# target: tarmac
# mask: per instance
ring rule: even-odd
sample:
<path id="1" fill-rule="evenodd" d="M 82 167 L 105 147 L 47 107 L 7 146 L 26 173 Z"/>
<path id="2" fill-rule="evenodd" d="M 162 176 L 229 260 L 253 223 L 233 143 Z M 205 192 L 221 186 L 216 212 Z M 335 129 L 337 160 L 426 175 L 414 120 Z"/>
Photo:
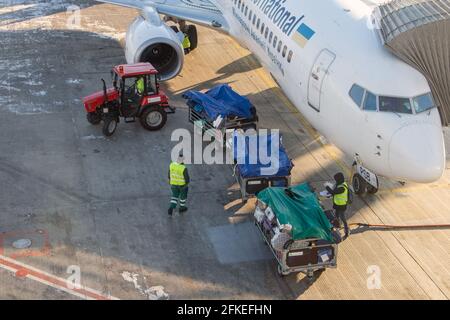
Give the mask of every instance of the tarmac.
<path id="1" fill-rule="evenodd" d="M 0 178 L 3 187 L 0 194 L 0 299 L 332 299 L 448 299 L 450 295 L 450 229 L 395 231 L 357 230 L 339 246 L 338 268 L 325 270 L 312 284 L 301 274 L 278 277 L 275 261 L 252 223 L 252 201 L 246 204 L 241 202 L 231 167 L 226 165 L 190 165 L 189 169 L 192 182 L 188 201 L 189 211 L 183 215 L 166 216 L 171 193 L 166 180 L 172 145 L 171 134 L 175 129 L 184 128 L 192 131 L 182 93 L 188 89 L 203 90 L 220 83 L 228 83 L 240 93 L 247 96 L 258 109 L 260 127 L 281 129 L 284 144 L 294 162 L 293 183 L 309 182 L 319 189 L 339 170 L 349 174 L 351 161 L 315 131 L 289 101 L 251 54 L 227 36 L 199 27 L 199 47 L 186 57 L 184 69 L 179 76 L 161 85 L 177 109 L 160 132 L 147 132 L 138 122 L 130 124 L 121 123 L 113 137 L 103 138 L 100 127 L 88 124 L 81 98 L 101 88 L 100 78 L 110 81 L 110 67 L 125 62 L 123 48 L 126 28 L 136 15 L 137 11 L 85 0 L 79 1 L 81 26 L 74 25 L 67 10 L 71 3 L 64 0 L 42 1 L 3 0 L 0 4 Z M 447 151 L 447 170 L 439 181 L 426 185 L 400 183 L 383 179 L 381 189 L 376 196 L 357 197 L 348 214 L 350 223 L 399 224 L 450 224 L 450 129 L 444 128 Z M 15 249 L 12 245 L 16 239 L 32 240 L 32 246 L 27 249 Z M 82 286 L 73 288 L 66 283 L 78 275 Z"/>

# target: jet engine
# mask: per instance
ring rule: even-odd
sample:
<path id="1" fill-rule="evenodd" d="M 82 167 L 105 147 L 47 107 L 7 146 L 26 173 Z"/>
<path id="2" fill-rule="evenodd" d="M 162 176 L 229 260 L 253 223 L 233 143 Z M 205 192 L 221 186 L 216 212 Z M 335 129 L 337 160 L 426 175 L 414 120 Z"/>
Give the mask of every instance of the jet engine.
<path id="1" fill-rule="evenodd" d="M 184 59 L 184 51 L 180 40 L 174 30 L 162 22 L 158 14 L 151 9 L 141 11 L 141 15 L 136 18 L 131 24 L 128 29 L 126 37 L 126 45 L 125 52 L 127 63 L 149 62 L 157 69 L 162 80 L 167 80 L 175 77 L 182 70 Z"/>

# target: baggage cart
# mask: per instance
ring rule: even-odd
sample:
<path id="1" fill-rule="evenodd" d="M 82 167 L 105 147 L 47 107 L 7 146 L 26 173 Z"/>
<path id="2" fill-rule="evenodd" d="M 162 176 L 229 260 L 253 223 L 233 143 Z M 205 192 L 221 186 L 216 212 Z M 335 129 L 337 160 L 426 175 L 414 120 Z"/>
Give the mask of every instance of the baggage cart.
<path id="1" fill-rule="evenodd" d="M 305 274 L 311 281 L 314 277 L 314 272 L 337 267 L 338 244 L 340 237 L 338 232 L 329 221 L 314 193 L 307 183 L 289 188 L 269 188 L 258 194 L 258 202 L 255 212 L 255 224 L 271 251 L 277 262 L 277 271 L 282 276 L 300 272 Z M 281 232 L 286 225 L 292 226 L 291 238 L 278 247 L 274 247 L 274 237 Z"/>

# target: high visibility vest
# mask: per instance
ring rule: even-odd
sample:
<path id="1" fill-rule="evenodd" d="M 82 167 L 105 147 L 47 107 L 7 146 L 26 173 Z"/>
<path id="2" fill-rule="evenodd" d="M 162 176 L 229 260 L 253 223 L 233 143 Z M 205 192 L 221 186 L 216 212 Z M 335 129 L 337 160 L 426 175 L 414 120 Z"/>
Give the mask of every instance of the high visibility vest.
<path id="1" fill-rule="evenodd" d="M 178 186 L 182 186 L 186 185 L 186 182 L 184 176 L 184 171 L 186 168 L 184 164 L 180 164 L 176 162 L 172 162 L 170 166 L 170 185 Z"/>
<path id="2" fill-rule="evenodd" d="M 343 206 L 347 205 L 348 201 L 348 186 L 346 182 L 343 182 L 345 183 L 339 185 L 338 188 L 341 187 L 345 188 L 344 189 L 344 192 L 340 194 L 335 194 L 333 198 L 334 205 Z"/>
<path id="3" fill-rule="evenodd" d="M 183 49 L 189 49 L 191 46 L 190 40 L 188 36 L 186 35 L 185 35 L 182 43 L 183 47 Z"/>
<path id="4" fill-rule="evenodd" d="M 144 91 L 144 80 L 143 78 L 139 78 L 136 83 L 136 88 L 139 94 L 142 94 Z"/>

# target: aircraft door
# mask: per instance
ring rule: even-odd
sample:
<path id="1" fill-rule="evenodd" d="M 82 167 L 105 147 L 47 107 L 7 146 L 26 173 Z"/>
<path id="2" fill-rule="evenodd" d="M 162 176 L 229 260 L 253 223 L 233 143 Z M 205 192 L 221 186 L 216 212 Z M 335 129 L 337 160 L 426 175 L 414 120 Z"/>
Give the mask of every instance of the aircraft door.
<path id="1" fill-rule="evenodd" d="M 311 107 L 320 112 L 320 104 L 323 82 L 326 76 L 331 65 L 334 61 L 336 57 L 334 53 L 324 48 L 320 53 L 315 62 L 310 74 L 308 86 L 308 103 Z"/>

